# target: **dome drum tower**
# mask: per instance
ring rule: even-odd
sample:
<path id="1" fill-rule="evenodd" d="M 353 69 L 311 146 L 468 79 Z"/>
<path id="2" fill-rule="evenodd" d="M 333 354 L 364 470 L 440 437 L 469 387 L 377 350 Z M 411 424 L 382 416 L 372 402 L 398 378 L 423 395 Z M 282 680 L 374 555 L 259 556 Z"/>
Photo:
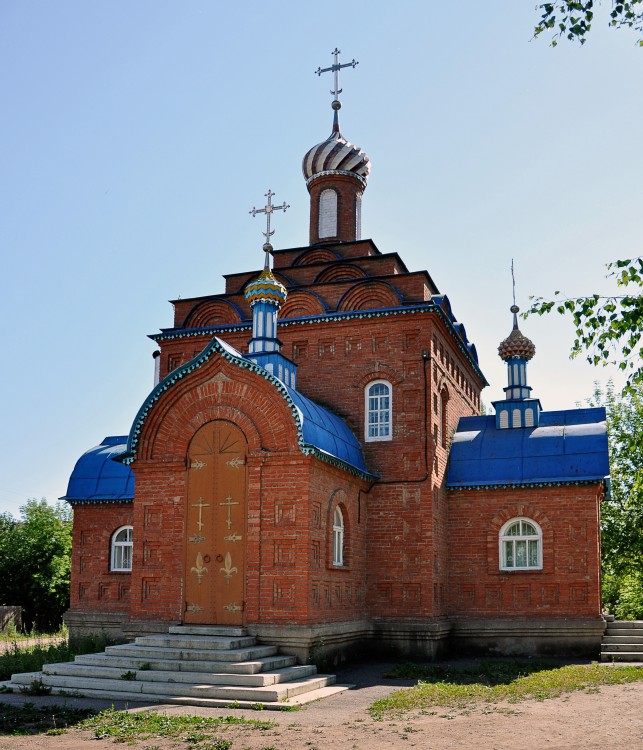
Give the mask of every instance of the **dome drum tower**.
<path id="1" fill-rule="evenodd" d="M 326 140 L 312 147 L 303 158 L 302 168 L 311 200 L 309 241 L 311 245 L 327 242 L 347 242 L 361 239 L 361 201 L 370 171 L 370 161 L 365 152 L 345 139 L 340 130 L 339 121 L 339 111 L 342 105 L 338 98 L 340 92 L 337 76 L 342 67 L 355 67 L 356 61 L 341 65 L 338 59 L 339 49 L 334 51 L 334 65 L 325 69 L 318 69 L 317 73 L 330 72 L 335 73 L 335 88 L 331 92 L 334 97 L 331 105 L 334 112 L 332 132 Z"/>

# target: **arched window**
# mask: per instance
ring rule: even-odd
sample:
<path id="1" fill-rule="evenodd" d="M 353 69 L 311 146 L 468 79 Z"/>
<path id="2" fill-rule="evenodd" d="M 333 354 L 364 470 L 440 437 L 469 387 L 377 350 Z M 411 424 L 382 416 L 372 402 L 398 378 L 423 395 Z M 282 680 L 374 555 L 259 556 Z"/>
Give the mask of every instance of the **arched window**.
<path id="1" fill-rule="evenodd" d="M 512 414 L 512 426 L 513 428 L 517 428 L 521 427 L 521 413 L 519 409 L 513 409 Z"/>
<path id="2" fill-rule="evenodd" d="M 367 385 L 365 392 L 365 441 L 386 441 L 392 439 L 392 386 L 388 381 L 378 380 Z"/>
<path id="3" fill-rule="evenodd" d="M 536 522 L 527 518 L 514 518 L 503 525 L 499 536 L 500 558 L 500 570 L 537 570 L 542 569 L 542 531 Z"/>
<path id="4" fill-rule="evenodd" d="M 508 420 L 509 414 L 507 409 L 501 409 L 499 417 L 499 428 L 501 429 L 508 428 L 509 424 Z"/>
<path id="5" fill-rule="evenodd" d="M 534 427 L 534 410 L 531 408 L 527 408 L 525 411 L 525 427 Z"/>
<path id="6" fill-rule="evenodd" d="M 344 565 L 344 521 L 343 514 L 339 506 L 334 510 L 333 523 L 333 565 L 340 566 Z"/>
<path id="7" fill-rule="evenodd" d="M 334 237 L 337 235 L 337 223 L 338 201 L 337 191 L 328 188 L 321 191 L 319 198 L 319 238 Z"/>
<path id="8" fill-rule="evenodd" d="M 111 550 L 111 571 L 131 572 L 132 568 L 133 534 L 133 526 L 125 526 L 116 530 L 112 537 Z"/>

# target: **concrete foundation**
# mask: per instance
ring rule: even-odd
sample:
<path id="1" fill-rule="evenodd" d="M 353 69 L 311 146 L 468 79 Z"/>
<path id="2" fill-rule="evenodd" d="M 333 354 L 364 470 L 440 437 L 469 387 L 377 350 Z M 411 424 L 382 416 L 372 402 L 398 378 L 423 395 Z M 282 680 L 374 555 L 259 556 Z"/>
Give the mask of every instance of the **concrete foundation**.
<path id="1" fill-rule="evenodd" d="M 253 624 L 246 629 L 260 644 L 277 646 L 282 654 L 294 655 L 301 664 L 312 662 L 329 667 L 363 656 L 378 654 L 395 654 L 408 659 L 432 660 L 458 654 L 501 656 L 539 656 L 598 657 L 606 624 L 602 618 L 580 620 L 558 619 L 535 620 L 529 619 L 407 621 L 357 621 L 328 623 L 310 626 Z M 73 639 L 87 634 L 104 635 L 115 641 L 132 641 L 137 636 L 168 632 L 168 626 L 179 623 L 158 621 L 129 621 L 124 613 L 66 612 L 65 621 Z"/>

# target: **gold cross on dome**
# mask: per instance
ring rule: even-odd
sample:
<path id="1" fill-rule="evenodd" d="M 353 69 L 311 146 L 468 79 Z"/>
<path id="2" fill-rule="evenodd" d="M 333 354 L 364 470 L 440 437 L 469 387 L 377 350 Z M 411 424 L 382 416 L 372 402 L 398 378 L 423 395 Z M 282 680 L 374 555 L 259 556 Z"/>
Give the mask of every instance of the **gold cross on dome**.
<path id="1" fill-rule="evenodd" d="M 329 68 L 323 68 L 319 67 L 315 72 L 320 77 L 322 73 L 331 72 L 334 74 L 334 89 L 330 92 L 334 97 L 334 101 L 339 101 L 339 94 L 343 91 L 339 87 L 339 73 L 340 69 L 348 67 L 355 68 L 358 63 L 354 58 L 350 63 L 340 64 L 339 61 L 339 56 L 342 52 L 337 48 L 331 53 L 333 56 L 333 63 Z"/>
<path id="2" fill-rule="evenodd" d="M 270 237 L 274 234 L 274 230 L 271 231 L 271 214 L 277 210 L 283 210 L 284 212 L 290 207 L 284 200 L 284 203 L 280 205 L 272 205 L 272 197 L 276 195 L 269 189 L 265 196 L 268 199 L 265 207 L 261 209 L 254 207 L 249 213 L 254 217 L 260 213 L 266 213 L 267 227 L 266 232 L 262 232 L 266 239 L 266 244 L 270 245 Z"/>

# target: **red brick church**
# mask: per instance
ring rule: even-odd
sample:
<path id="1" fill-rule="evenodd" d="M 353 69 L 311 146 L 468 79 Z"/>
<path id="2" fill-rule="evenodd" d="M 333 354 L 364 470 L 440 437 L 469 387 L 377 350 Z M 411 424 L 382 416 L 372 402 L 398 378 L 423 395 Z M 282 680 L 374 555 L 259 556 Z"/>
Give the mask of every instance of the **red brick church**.
<path id="1" fill-rule="evenodd" d="M 535 347 L 519 330 L 514 307 L 513 330 L 499 347 L 509 375 L 504 399 L 494 402 L 495 416 L 481 416 L 480 391 L 487 385 L 466 332 L 427 271 L 410 272 L 396 251 L 381 251 L 371 239 L 361 239 L 360 209 L 370 170 L 369 157 L 341 134 L 336 97 L 332 134 L 305 154 L 302 170 L 310 197 L 309 245 L 273 250 L 267 225 L 264 269 L 226 275 L 224 293 L 174 301 L 174 325 L 154 335 L 157 381 L 125 436 L 108 437 L 78 460 L 65 498 L 74 508 L 72 595 L 66 619 L 72 633 L 102 631 L 124 638 L 166 630 L 174 624 L 242 625 L 259 640 L 305 659 L 313 652 L 340 656 L 367 645 L 430 658 L 453 649 L 500 653 L 597 652 L 604 627 L 600 602 L 599 509 L 609 471 L 604 410 L 543 411 L 527 383 L 526 369 Z M 268 193 L 267 219 L 275 209 Z"/>

